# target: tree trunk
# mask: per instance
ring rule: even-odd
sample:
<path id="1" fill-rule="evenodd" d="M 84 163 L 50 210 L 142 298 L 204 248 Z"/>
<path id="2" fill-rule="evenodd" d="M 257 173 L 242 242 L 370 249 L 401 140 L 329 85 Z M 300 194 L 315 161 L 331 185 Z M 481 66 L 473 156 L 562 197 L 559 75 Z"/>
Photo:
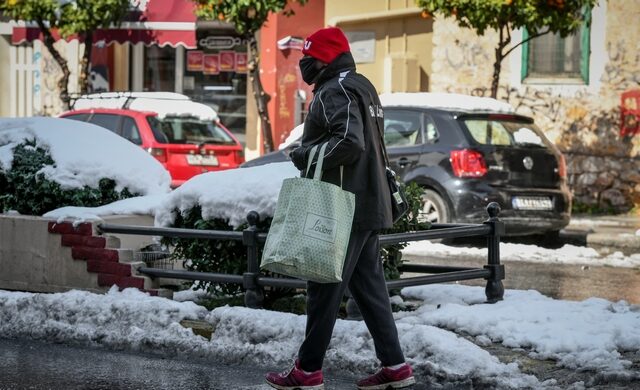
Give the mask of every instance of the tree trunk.
<path id="1" fill-rule="evenodd" d="M 71 73 L 68 67 L 67 62 L 61 55 L 54 46 L 55 40 L 49 28 L 45 26 L 44 22 L 41 20 L 37 20 L 37 23 L 44 36 L 44 44 L 54 59 L 59 65 L 63 73 L 63 74 L 58 83 L 58 87 L 60 91 L 60 97 L 63 104 L 63 109 L 68 111 L 69 107 L 70 97 L 68 91 L 68 83 Z"/>
<path id="2" fill-rule="evenodd" d="M 250 82 L 252 83 L 254 95 L 257 105 L 258 113 L 260 117 L 262 130 L 264 151 L 267 153 L 274 150 L 274 145 L 270 120 L 267 105 L 271 97 L 265 92 L 260 79 L 259 66 L 259 56 L 256 38 L 252 36 L 248 38 L 250 53 L 250 60 L 248 64 Z"/>
<path id="3" fill-rule="evenodd" d="M 495 50 L 495 58 L 491 89 L 491 97 L 495 99 L 497 95 L 499 87 L 499 82 L 501 70 L 501 63 L 505 56 L 503 49 L 509 44 L 510 40 L 510 34 L 508 30 L 506 33 L 506 38 L 505 35 L 504 29 L 509 29 L 509 25 L 503 26 L 500 26 L 499 33 L 499 41 L 498 45 Z"/>
<path id="4" fill-rule="evenodd" d="M 82 59 L 81 60 L 80 85 L 80 90 L 81 94 L 87 94 L 89 90 L 90 82 L 90 71 L 91 57 L 93 42 L 93 31 L 89 31 L 85 33 L 85 45 Z"/>

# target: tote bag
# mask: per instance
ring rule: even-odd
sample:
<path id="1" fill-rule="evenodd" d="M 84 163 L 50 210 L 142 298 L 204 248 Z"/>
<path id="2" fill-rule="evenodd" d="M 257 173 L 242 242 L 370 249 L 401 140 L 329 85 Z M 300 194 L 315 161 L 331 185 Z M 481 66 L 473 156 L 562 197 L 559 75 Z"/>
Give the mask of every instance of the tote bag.
<path id="1" fill-rule="evenodd" d="M 355 203 L 355 195 L 334 184 L 321 181 L 324 153 L 328 144 L 324 143 L 320 149 L 317 164 L 313 179 L 307 178 L 318 145 L 314 146 L 310 152 L 307 168 L 304 177 L 285 179 L 281 188 L 275 211 L 264 248 L 261 263 L 261 269 L 301 279 L 322 283 L 331 283 L 340 282 L 354 215 Z"/>

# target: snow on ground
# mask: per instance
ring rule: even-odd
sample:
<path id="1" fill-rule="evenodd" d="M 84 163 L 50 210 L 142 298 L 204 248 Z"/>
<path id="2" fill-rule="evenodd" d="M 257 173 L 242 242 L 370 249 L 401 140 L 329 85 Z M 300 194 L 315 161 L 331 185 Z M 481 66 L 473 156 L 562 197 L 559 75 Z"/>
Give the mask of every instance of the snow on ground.
<path id="1" fill-rule="evenodd" d="M 34 117 L 22 119 L 12 118 L 0 120 L 0 170 L 9 170 L 13 161 L 13 151 L 16 146 L 26 140 L 35 139 L 38 146 L 48 150 L 55 164 L 44 167 L 41 171 L 47 179 L 57 182 L 64 188 L 81 188 L 86 185 L 92 188 L 98 188 L 99 180 L 103 178 L 115 179 L 117 191 L 127 187 L 131 191 L 146 195 L 166 193 L 170 191 L 170 175 L 158 161 L 138 146 L 108 130 L 92 124 L 71 120 L 56 118 Z"/>
<path id="2" fill-rule="evenodd" d="M 640 267 L 640 253 L 627 256 L 620 252 L 615 252 L 607 256 L 602 256 L 593 248 L 565 245 L 558 249 L 549 249 L 532 245 L 508 243 L 500 242 L 500 261 L 523 261 L 535 263 L 570 264 L 623 267 L 633 268 Z M 440 257 L 449 257 L 462 256 L 466 258 L 486 261 L 487 248 L 461 247 L 455 247 L 426 241 L 412 242 L 402 251 L 406 255 Z"/>
<path id="3" fill-rule="evenodd" d="M 539 388 L 555 385 L 553 380 L 541 383 L 537 378 L 523 373 L 516 363 L 505 364 L 480 347 L 495 342 L 516 350 L 525 350 L 533 359 L 548 359 L 570 369 L 604 372 L 637 379 L 639 374 L 629 371 L 630 363 L 621 357 L 620 351 L 640 351 L 640 307 L 593 298 L 580 302 L 553 300 L 534 291 L 506 290 L 505 300 L 492 305 L 484 304 L 484 288 L 450 284 L 404 288 L 403 297 L 422 301 L 417 310 L 396 313 L 400 339 L 408 361 L 412 363 L 419 377 L 430 377 L 441 383 L 472 379 L 496 388 Z M 221 307 L 210 312 L 191 302 L 177 302 L 147 295 L 134 289 L 118 290 L 114 288 L 104 295 L 78 291 L 53 294 L 40 294 L 0 291 L 0 337 L 41 339 L 147 352 L 212 358 L 222 362 L 247 363 L 261 366 L 290 365 L 304 336 L 306 316 L 237 307 Z M 338 320 L 324 366 L 329 370 L 357 374 L 374 369 L 377 364 L 372 341 L 363 322 Z M 208 321 L 216 330 L 210 342 L 178 324 L 184 318 Z M 472 335 L 473 343 L 459 334 Z"/>

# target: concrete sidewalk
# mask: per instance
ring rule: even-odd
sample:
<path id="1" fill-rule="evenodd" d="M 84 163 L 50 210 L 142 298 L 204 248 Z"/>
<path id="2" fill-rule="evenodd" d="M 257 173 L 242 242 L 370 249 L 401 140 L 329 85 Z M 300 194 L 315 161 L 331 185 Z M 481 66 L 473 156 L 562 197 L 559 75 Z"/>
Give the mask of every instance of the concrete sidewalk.
<path id="1" fill-rule="evenodd" d="M 604 216 L 584 215 L 573 215 L 570 223 L 566 228 L 561 231 L 560 237 L 563 242 L 592 247 L 600 252 L 604 254 L 618 251 L 622 252 L 626 255 L 640 253 L 640 215 L 625 214 L 621 215 L 608 215 Z"/>

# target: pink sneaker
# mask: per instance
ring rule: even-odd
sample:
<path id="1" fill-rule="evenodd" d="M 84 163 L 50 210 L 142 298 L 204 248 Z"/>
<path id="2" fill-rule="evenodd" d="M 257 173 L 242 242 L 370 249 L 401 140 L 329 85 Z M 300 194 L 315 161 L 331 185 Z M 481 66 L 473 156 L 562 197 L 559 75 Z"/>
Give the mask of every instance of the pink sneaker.
<path id="1" fill-rule="evenodd" d="M 324 389 L 322 370 L 315 371 L 307 374 L 300 367 L 297 359 L 294 366 L 290 370 L 280 373 L 274 372 L 270 372 L 266 374 L 265 378 L 268 384 L 274 388 L 282 390 L 320 390 Z"/>
<path id="2" fill-rule="evenodd" d="M 412 367 L 406 363 L 402 366 L 394 370 L 386 367 L 381 368 L 377 373 L 357 382 L 358 389 L 376 390 L 397 389 L 404 388 L 415 384 L 415 380 L 413 376 Z"/>

